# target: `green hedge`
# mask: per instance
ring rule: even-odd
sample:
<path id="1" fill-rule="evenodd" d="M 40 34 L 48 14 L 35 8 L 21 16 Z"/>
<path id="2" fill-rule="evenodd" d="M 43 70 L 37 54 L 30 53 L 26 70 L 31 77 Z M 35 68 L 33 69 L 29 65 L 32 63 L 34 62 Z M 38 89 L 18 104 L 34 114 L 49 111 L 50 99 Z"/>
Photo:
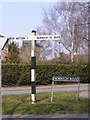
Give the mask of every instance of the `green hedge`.
<path id="1" fill-rule="evenodd" d="M 52 78 L 54 76 L 80 76 L 81 82 L 84 83 L 88 83 L 88 66 L 84 64 L 62 64 L 60 65 L 37 65 L 36 68 L 36 84 L 39 85 L 44 85 L 51 84 Z M 30 68 L 31 70 L 31 66 L 30 65 L 12 64 L 3 64 L 2 67 L 2 85 L 5 86 L 9 86 L 14 85 L 14 86 L 18 85 L 22 86 L 20 85 L 30 85 L 30 81 L 31 77 L 30 78 L 31 73 Z"/>

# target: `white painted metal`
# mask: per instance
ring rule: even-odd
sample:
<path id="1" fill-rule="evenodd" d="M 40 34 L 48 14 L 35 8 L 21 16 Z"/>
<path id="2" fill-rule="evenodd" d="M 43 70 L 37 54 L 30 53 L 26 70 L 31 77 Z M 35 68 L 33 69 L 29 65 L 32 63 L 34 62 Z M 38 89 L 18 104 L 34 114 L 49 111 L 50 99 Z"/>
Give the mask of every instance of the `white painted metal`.
<path id="1" fill-rule="evenodd" d="M 31 69 L 31 82 L 34 82 L 35 80 L 35 69 Z"/>
<path id="2" fill-rule="evenodd" d="M 60 40 L 61 38 L 61 36 L 59 35 L 38 35 L 40 36 L 36 36 L 36 40 Z"/>
<path id="3" fill-rule="evenodd" d="M 14 39 L 12 40 L 16 39 L 14 40 L 18 39 L 22 39 L 24 41 L 39 40 L 60 40 L 61 39 L 61 35 L 40 35 L 34 36 L 32 35 L 29 37 L 24 36 L 20 37 L 11 37 L 8 39 Z"/>
<path id="4" fill-rule="evenodd" d="M 34 57 L 35 55 L 35 51 L 33 50 L 31 50 L 31 56 Z"/>
<path id="5" fill-rule="evenodd" d="M 22 39 L 24 41 L 29 41 L 35 39 L 35 36 L 31 35 L 32 36 L 27 37 L 29 36 L 19 36 L 21 37 L 17 36 L 9 37 L 10 40 L 15 40 Z"/>
<path id="6" fill-rule="evenodd" d="M 31 40 L 31 50 L 34 50 L 33 52 L 35 53 L 35 40 L 33 40 L 35 39 Z M 31 55 L 31 57 L 32 57 L 32 56 Z"/>
<path id="7" fill-rule="evenodd" d="M 35 102 L 35 94 L 31 94 L 32 102 L 33 105 Z"/>

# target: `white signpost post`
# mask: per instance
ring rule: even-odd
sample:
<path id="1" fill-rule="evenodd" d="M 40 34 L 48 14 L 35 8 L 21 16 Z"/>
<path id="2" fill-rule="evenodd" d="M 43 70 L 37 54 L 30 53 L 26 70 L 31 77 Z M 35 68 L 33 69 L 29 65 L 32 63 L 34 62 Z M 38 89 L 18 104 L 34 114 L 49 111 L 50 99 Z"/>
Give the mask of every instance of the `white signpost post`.
<path id="1" fill-rule="evenodd" d="M 36 62 L 35 49 L 36 48 L 35 41 L 37 40 L 41 41 L 39 40 L 60 40 L 61 38 L 61 36 L 59 35 L 36 35 L 36 31 L 34 30 L 32 31 L 32 35 L 28 37 L 27 36 L 25 37 L 12 37 L 8 39 L 22 39 L 24 41 L 31 41 L 31 89 L 32 87 L 31 94 L 32 104 L 36 103 L 35 102 L 36 87 L 35 84 L 35 76 Z"/>

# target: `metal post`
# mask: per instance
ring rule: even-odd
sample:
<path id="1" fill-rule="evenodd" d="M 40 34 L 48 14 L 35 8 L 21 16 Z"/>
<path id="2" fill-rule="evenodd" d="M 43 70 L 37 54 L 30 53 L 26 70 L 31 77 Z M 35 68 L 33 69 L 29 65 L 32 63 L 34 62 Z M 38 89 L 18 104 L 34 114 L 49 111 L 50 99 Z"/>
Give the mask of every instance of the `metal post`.
<path id="1" fill-rule="evenodd" d="M 52 83 L 51 94 L 51 102 L 52 104 L 53 96 L 53 90 L 54 82 L 54 78 L 52 78 Z"/>
<path id="2" fill-rule="evenodd" d="M 35 49 L 35 42 L 34 37 L 32 41 L 31 39 L 31 94 L 32 104 L 36 103 L 35 102 L 36 86 L 35 83 L 35 74 L 36 62 Z M 35 36 L 36 35 L 36 31 L 33 30 L 32 32 L 32 36 Z"/>
<path id="3" fill-rule="evenodd" d="M 78 82 L 78 86 L 77 93 L 76 102 L 78 102 L 79 94 L 79 92 L 80 82 Z"/>

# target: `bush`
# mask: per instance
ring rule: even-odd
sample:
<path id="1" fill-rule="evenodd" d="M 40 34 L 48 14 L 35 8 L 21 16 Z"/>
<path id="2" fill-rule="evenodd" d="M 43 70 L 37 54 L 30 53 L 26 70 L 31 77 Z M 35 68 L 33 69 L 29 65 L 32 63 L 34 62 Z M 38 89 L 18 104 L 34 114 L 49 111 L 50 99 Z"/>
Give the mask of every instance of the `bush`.
<path id="1" fill-rule="evenodd" d="M 88 83 L 88 66 L 85 64 L 62 64 L 60 65 L 37 65 L 36 68 L 36 84 L 39 85 L 44 85 L 51 84 L 52 81 L 52 77 L 55 76 L 80 76 L 81 83 Z M 15 86 L 19 85 L 17 86 L 25 85 L 29 85 L 31 84 L 30 80 L 31 82 L 31 65 L 13 64 L 3 64 L 2 67 L 2 86 Z"/>

